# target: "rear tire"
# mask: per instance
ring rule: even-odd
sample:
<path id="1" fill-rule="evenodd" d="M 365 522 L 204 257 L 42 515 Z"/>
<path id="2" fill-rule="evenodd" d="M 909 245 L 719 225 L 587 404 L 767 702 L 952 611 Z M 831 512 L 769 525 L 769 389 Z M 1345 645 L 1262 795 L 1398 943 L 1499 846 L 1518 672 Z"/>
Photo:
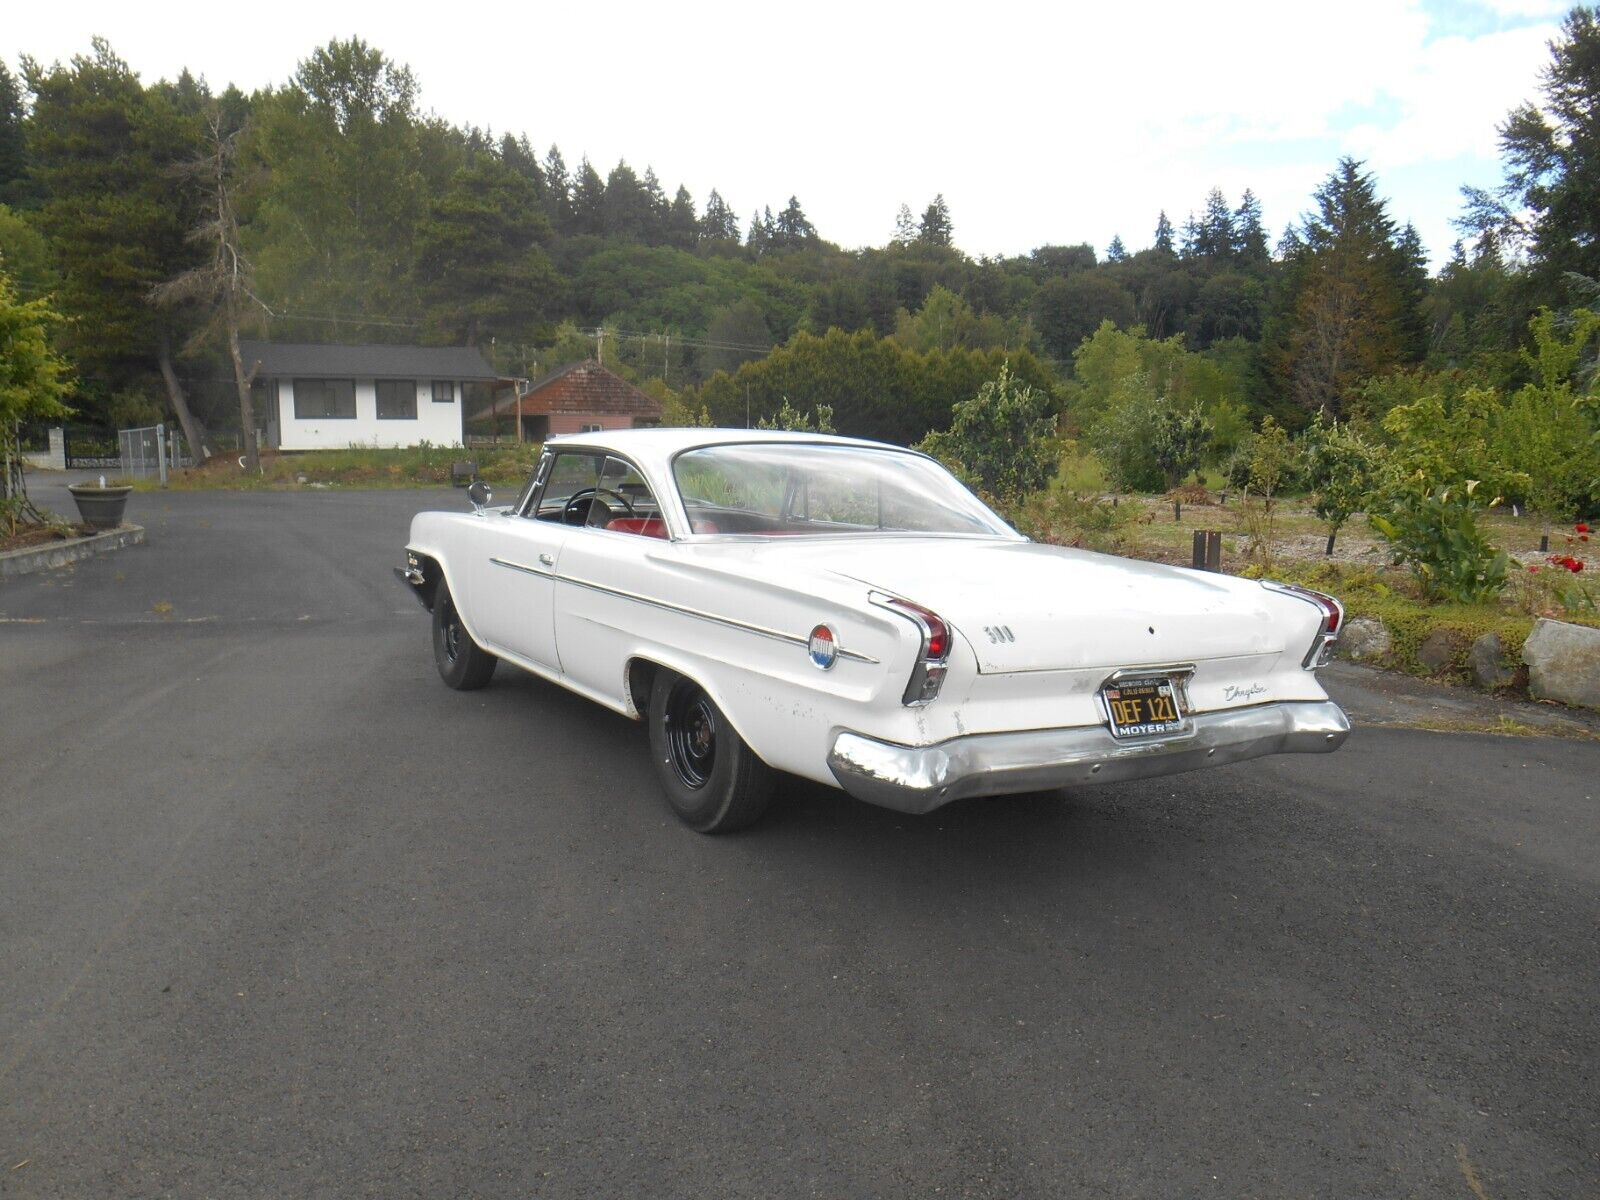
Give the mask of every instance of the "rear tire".
<path id="1" fill-rule="evenodd" d="M 750 826 L 761 817 L 768 806 L 773 788 L 773 770 L 757 757 L 702 688 L 688 678 L 664 669 L 657 671 L 651 687 L 648 719 L 651 749 L 658 780 L 673 811 L 688 827 L 705 834 L 727 833 Z"/>
<path id="2" fill-rule="evenodd" d="M 441 677 L 448 686 L 457 690 L 472 690 L 484 687 L 492 678 L 498 659 L 474 641 L 462 622 L 447 583 L 441 578 L 437 586 L 433 607 L 432 640 L 435 663 Z"/>

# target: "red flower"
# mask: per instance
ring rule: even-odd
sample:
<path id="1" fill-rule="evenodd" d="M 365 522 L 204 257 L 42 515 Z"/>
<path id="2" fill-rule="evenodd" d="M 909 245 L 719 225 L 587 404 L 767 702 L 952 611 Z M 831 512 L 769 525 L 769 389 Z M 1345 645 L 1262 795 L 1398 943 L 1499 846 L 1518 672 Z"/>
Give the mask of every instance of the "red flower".
<path id="1" fill-rule="evenodd" d="M 1540 571 L 1540 567 L 1536 564 L 1529 564 L 1527 569 L 1529 573 L 1537 573 Z"/>
<path id="2" fill-rule="evenodd" d="M 1574 525 L 1575 531 L 1580 534 L 1586 534 L 1590 532 L 1590 528 L 1587 523 L 1580 522 Z"/>
<path id="3" fill-rule="evenodd" d="M 1575 574 L 1583 571 L 1585 565 L 1582 561 L 1573 559 L 1569 569 Z"/>

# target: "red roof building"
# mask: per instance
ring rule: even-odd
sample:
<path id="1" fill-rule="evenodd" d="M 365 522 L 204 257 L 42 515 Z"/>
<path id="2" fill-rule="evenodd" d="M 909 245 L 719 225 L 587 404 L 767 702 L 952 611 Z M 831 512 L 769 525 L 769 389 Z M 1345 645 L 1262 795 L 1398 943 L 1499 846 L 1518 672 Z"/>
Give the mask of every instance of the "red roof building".
<path id="1" fill-rule="evenodd" d="M 553 435 L 631 428 L 659 425 L 663 413 L 660 403 L 598 363 L 592 360 L 563 367 L 534 384 L 516 400 L 515 409 L 523 440 L 540 442 Z"/>

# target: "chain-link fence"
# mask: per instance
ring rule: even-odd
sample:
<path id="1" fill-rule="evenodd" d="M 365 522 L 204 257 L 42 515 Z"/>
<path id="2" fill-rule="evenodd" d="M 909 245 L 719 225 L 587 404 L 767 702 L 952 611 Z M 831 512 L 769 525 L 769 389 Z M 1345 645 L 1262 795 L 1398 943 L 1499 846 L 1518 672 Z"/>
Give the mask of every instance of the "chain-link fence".
<path id="1" fill-rule="evenodd" d="M 122 474 L 127 479 L 157 478 L 165 487 L 170 468 L 192 465 L 186 454 L 181 434 L 175 429 L 169 430 L 163 423 L 155 426 L 118 430 L 118 439 Z"/>

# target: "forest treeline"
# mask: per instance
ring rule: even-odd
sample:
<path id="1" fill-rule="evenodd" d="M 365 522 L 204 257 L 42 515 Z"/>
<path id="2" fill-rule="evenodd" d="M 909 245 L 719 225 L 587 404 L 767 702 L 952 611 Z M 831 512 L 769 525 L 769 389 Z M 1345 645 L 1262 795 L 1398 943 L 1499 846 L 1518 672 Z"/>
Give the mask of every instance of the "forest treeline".
<path id="1" fill-rule="evenodd" d="M 1591 7 L 1568 14 L 1537 98 L 1508 116 L 1500 131 L 1507 178 L 1501 190 L 1465 192 L 1458 242 L 1437 274 L 1414 228 L 1384 200 L 1380 179 L 1353 158 L 1335 162 L 1302 211 L 1273 234 L 1253 192 L 1172 197 L 1173 208 L 1136 220 L 1107 246 L 1049 244 L 1017 257 L 972 257 L 957 248 L 959 220 L 940 195 L 886 215 L 883 245 L 844 250 L 817 229 L 795 196 L 696 195 L 624 160 L 606 168 L 513 134 L 453 125 L 425 112 L 413 73 L 358 38 L 313 49 L 281 86 L 250 94 L 211 90 L 198 73 L 147 83 L 101 39 L 67 63 L 0 65 L 0 265 L 21 301 L 45 297 L 64 318 L 54 336 L 76 379 L 69 399 L 81 420 L 109 427 L 175 416 L 189 429 L 238 427 L 238 401 L 227 349 L 229 328 L 281 340 L 417 342 L 478 345 L 507 376 L 530 377 L 595 353 L 684 412 L 736 425 L 768 418 L 783 404 L 831 406 L 838 430 L 911 442 L 949 425 L 952 409 L 1010 362 L 1013 374 L 1053 396 L 1069 432 L 1092 416 L 1074 362 L 1106 324 L 1181 349 L 1208 387 L 1209 420 L 1242 435 L 1265 415 L 1292 429 L 1372 403 L 1373 381 L 1408 373 L 1463 373 L 1491 388 L 1513 389 L 1528 378 L 1523 350 L 1531 314 L 1590 302 L 1600 267 L 1600 21 Z"/>

